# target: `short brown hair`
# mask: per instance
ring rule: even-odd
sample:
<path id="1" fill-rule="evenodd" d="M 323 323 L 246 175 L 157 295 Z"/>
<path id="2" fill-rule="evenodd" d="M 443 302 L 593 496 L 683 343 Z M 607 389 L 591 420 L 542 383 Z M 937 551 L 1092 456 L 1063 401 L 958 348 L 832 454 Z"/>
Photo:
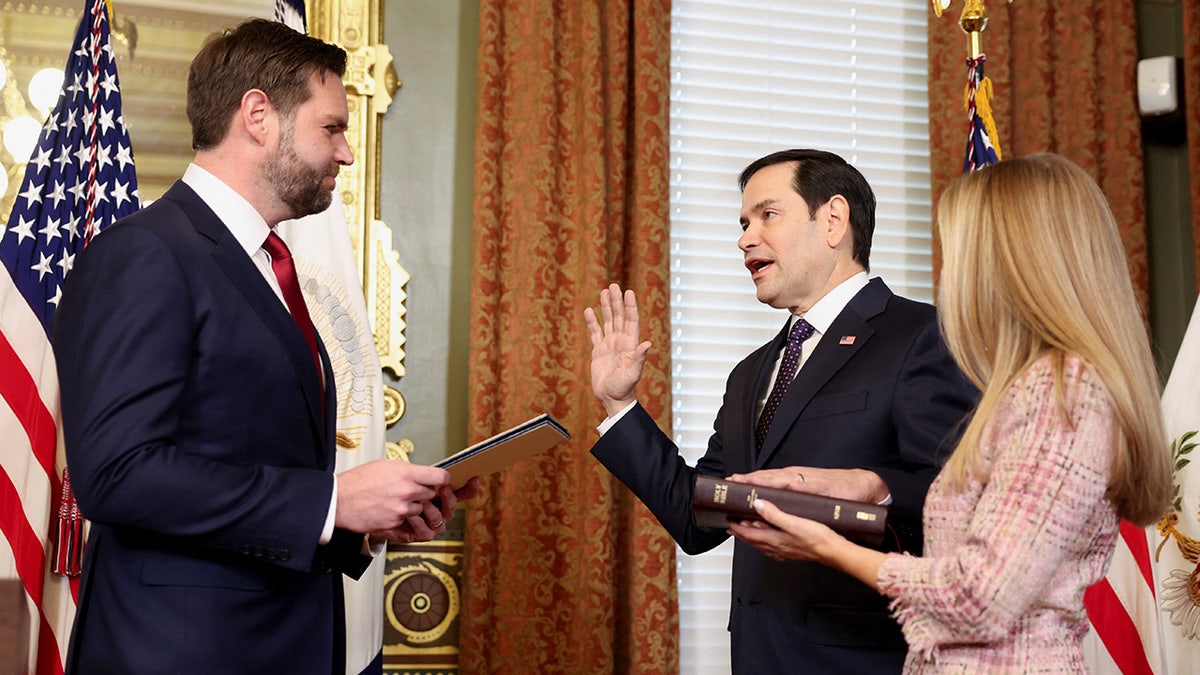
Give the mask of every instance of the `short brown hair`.
<path id="1" fill-rule="evenodd" d="M 739 188 L 744 192 L 749 181 L 759 170 L 776 164 L 794 163 L 792 188 L 807 203 L 810 220 L 815 217 L 817 209 L 836 195 L 842 195 L 850 207 L 850 225 L 853 238 L 852 258 L 866 270 L 870 270 L 869 260 L 875 224 L 876 198 L 866 178 L 843 158 L 833 153 L 812 149 L 791 149 L 775 152 L 754 161 L 743 170 L 738 179 Z"/>
<path id="2" fill-rule="evenodd" d="M 303 34 L 279 22 L 256 18 L 248 20 L 231 29 L 209 36 L 190 65 L 187 90 L 187 115 L 192 128 L 192 147 L 197 150 L 213 148 L 225 138 L 231 117 L 238 108 L 245 93 L 253 89 L 262 90 L 282 116 L 288 116 L 311 95 L 308 80 L 313 73 L 344 75 L 347 56 L 343 48 Z"/>

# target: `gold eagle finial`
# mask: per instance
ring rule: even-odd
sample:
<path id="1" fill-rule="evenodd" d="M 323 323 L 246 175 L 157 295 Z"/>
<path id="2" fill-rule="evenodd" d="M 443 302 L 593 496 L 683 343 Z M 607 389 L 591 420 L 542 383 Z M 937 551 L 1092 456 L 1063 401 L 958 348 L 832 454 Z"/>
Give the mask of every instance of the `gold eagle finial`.
<path id="1" fill-rule="evenodd" d="M 958 22 L 963 31 L 967 33 L 969 40 L 969 54 L 972 59 L 978 58 L 983 52 L 981 35 L 988 22 L 988 16 L 984 0 L 964 0 L 964 6 Z M 931 0 L 933 11 L 936 17 L 941 17 L 944 11 L 949 8 L 954 0 Z M 1010 4 L 1013 0 L 1007 0 Z"/>

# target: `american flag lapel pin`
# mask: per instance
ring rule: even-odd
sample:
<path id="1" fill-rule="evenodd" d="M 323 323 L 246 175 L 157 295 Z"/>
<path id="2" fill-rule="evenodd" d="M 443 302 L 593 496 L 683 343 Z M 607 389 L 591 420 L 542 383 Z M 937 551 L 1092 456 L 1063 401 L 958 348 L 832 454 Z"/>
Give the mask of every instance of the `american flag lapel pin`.
<path id="1" fill-rule="evenodd" d="M 839 345 L 853 345 L 857 337 L 853 335 L 845 335 L 840 337 Z"/>

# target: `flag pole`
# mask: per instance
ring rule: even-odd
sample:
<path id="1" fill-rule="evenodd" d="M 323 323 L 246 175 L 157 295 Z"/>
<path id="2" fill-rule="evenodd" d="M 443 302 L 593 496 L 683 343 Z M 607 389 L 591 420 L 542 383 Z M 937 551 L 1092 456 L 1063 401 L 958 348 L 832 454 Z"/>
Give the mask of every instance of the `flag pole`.
<path id="1" fill-rule="evenodd" d="M 968 35 L 968 50 L 969 58 L 976 59 L 983 55 L 982 40 L 982 33 L 986 29 L 989 19 L 986 8 L 985 0 L 965 0 L 963 9 L 958 22 L 960 27 Z M 945 10 L 952 4 L 952 0 L 931 0 L 933 10 L 936 17 L 940 18 Z M 1013 0 L 1007 0 L 1010 4 Z"/>
<path id="2" fill-rule="evenodd" d="M 964 173 L 998 162 L 1002 157 L 998 133 L 992 113 L 991 102 L 993 92 L 991 80 L 984 75 L 986 57 L 982 45 L 982 33 L 986 29 L 989 19 L 984 0 L 966 0 L 958 22 L 960 27 L 968 35 L 968 79 L 963 96 L 963 105 L 967 112 L 968 124 L 968 137 L 963 166 Z M 952 0 L 931 0 L 935 16 L 940 18 L 944 10 L 950 7 Z"/>
<path id="3" fill-rule="evenodd" d="M 983 55 L 982 40 L 982 33 L 986 29 L 989 19 L 984 0 L 967 0 L 959 19 L 960 28 L 968 34 L 968 50 L 969 58 L 976 59 Z"/>

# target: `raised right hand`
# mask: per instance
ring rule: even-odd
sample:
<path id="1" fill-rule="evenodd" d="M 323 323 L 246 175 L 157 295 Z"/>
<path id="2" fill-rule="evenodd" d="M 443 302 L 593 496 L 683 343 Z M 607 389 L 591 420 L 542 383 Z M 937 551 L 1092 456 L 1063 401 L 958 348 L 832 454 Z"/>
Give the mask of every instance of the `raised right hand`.
<path id="1" fill-rule="evenodd" d="M 592 353 L 591 373 L 593 393 L 604 405 L 608 416 L 617 413 L 635 399 L 635 388 L 641 377 L 647 353 L 651 345 L 650 341 L 639 342 L 640 327 L 635 293 L 631 289 L 623 293 L 616 283 L 601 291 L 600 297 L 603 325 L 591 308 L 585 309 L 584 314 L 593 348 Z"/>

